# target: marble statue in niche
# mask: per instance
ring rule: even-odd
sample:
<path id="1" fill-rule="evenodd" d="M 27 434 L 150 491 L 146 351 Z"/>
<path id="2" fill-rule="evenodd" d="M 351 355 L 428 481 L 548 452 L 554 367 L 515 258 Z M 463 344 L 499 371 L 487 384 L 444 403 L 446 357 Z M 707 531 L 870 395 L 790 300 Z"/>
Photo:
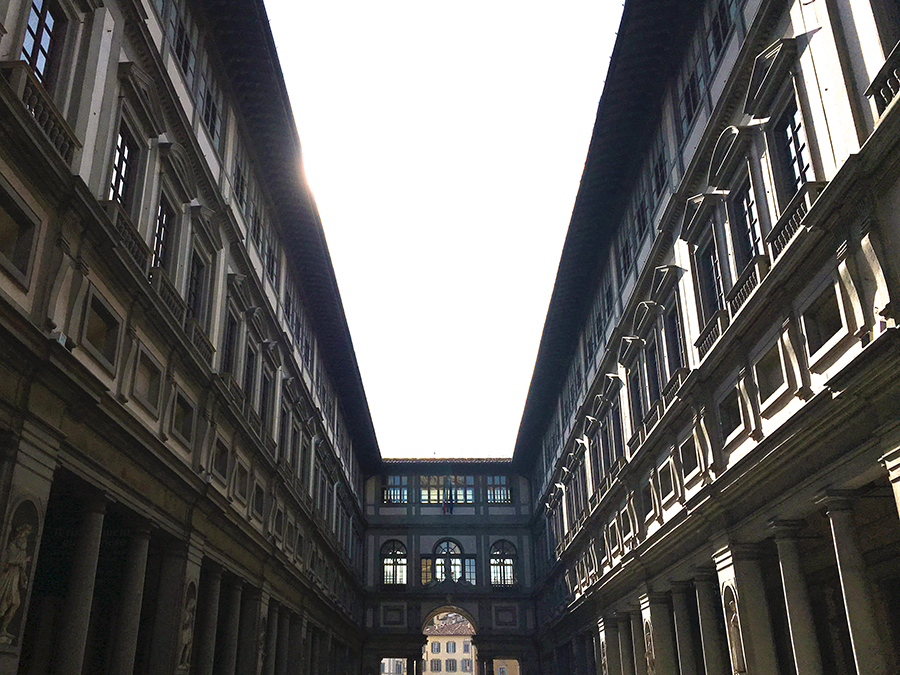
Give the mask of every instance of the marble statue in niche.
<path id="1" fill-rule="evenodd" d="M 653 641 L 652 628 L 650 621 L 645 621 L 644 626 L 645 650 L 645 655 L 647 666 L 647 671 L 648 675 L 655 675 L 655 653 Z"/>
<path id="2" fill-rule="evenodd" d="M 734 591 L 730 586 L 726 586 L 723 594 L 723 598 L 725 609 L 725 616 L 728 635 L 729 650 L 733 672 L 736 673 L 746 673 L 746 666 L 743 649 L 742 641 L 742 637 L 737 606 L 737 600 Z"/>
<path id="3" fill-rule="evenodd" d="M 179 660 L 179 665 L 187 667 L 190 664 L 191 652 L 193 640 L 193 633 L 196 611 L 196 591 L 194 583 L 189 584 L 185 608 L 180 628 L 182 648 Z"/>
<path id="4" fill-rule="evenodd" d="M 30 536 L 32 531 L 32 526 L 26 522 L 15 527 L 10 533 L 9 540 L 0 571 L 0 644 L 10 644 L 15 636 L 9 633 L 9 626 L 19 609 L 28 585 L 28 567 L 31 557 L 28 553 Z"/>

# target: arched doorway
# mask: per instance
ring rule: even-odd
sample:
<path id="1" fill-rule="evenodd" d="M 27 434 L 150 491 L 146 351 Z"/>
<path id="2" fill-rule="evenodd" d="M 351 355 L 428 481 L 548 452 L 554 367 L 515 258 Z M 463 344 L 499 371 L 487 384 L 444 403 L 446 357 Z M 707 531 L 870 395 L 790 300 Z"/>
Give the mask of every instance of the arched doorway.
<path id="1" fill-rule="evenodd" d="M 475 624 L 470 614 L 462 608 L 451 606 L 445 606 L 436 609 L 429 613 L 423 624 L 423 633 L 426 638 L 421 664 L 422 675 L 437 673 L 457 673 L 473 675 L 477 673 L 477 651 L 473 641 L 476 630 Z"/>

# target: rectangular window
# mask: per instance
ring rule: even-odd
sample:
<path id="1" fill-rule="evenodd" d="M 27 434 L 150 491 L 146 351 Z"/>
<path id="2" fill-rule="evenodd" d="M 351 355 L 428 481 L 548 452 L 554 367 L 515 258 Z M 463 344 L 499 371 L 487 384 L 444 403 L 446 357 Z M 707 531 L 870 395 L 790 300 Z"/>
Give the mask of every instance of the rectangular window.
<path id="1" fill-rule="evenodd" d="M 781 359 L 779 342 L 776 342 L 757 362 L 754 367 L 760 402 L 764 402 L 772 396 L 784 384 L 785 380 Z"/>
<path id="2" fill-rule="evenodd" d="M 255 382 L 256 370 L 256 362 L 257 352 L 248 340 L 245 356 L 243 386 L 244 392 L 248 400 L 252 400 Z"/>
<path id="3" fill-rule="evenodd" d="M 704 323 L 708 323 L 716 312 L 724 307 L 724 295 L 718 254 L 715 238 L 711 235 L 706 243 L 699 247 L 696 256 L 701 312 Z"/>
<path id="4" fill-rule="evenodd" d="M 228 469 L 229 451 L 226 445 L 222 442 L 218 441 L 215 446 L 212 464 L 212 468 L 214 473 L 224 480 L 227 479 Z"/>
<path id="5" fill-rule="evenodd" d="M 795 101 L 791 101 L 776 123 L 773 130 L 776 148 L 775 154 L 780 181 L 779 194 L 783 208 L 804 184 L 812 178 L 811 162 L 807 138 L 801 115 Z"/>
<path id="6" fill-rule="evenodd" d="M 98 295 L 92 294 L 88 307 L 84 333 L 84 342 L 91 348 L 94 355 L 99 357 L 110 369 L 115 367 L 119 335 L 119 322 L 107 305 Z"/>
<path id="7" fill-rule="evenodd" d="M 170 37 L 173 47 L 173 54 L 185 78 L 188 88 L 192 88 L 194 79 L 196 60 L 196 46 L 199 41 L 198 31 L 187 13 L 183 0 L 178 0 L 174 3 L 174 10 L 171 17 L 170 30 Z"/>
<path id="8" fill-rule="evenodd" d="M 121 124 L 118 132 L 113 160 L 108 196 L 109 200 L 119 202 L 125 209 L 130 208 L 133 188 L 134 173 L 136 169 L 138 150 L 137 144 L 132 134 L 125 125 Z"/>
<path id="9" fill-rule="evenodd" d="M 158 409 L 161 390 L 162 375 L 161 370 L 152 358 L 141 348 L 136 365 L 133 386 L 133 395 L 148 408 L 151 412 L 156 413 Z"/>
<path id="10" fill-rule="evenodd" d="M 446 672 L 457 672 L 457 659 L 445 659 Z"/>
<path id="11" fill-rule="evenodd" d="M 680 445 L 679 452 L 682 466 L 683 474 L 687 476 L 694 472 L 698 468 L 699 460 L 696 445 L 693 436 L 691 436 Z"/>
<path id="12" fill-rule="evenodd" d="M 486 501 L 489 503 L 506 504 L 511 502 L 511 497 L 509 485 L 509 477 L 504 475 L 498 476 L 487 476 Z"/>
<path id="13" fill-rule="evenodd" d="M 170 257 L 172 249 L 173 228 L 175 223 L 175 210 L 164 195 L 159 202 L 153 239 L 151 267 L 159 267 L 165 269 L 171 269 Z"/>
<path id="14" fill-rule="evenodd" d="M 803 313 L 802 320 L 807 341 L 807 347 L 810 357 L 817 352 L 843 328 L 843 323 L 838 302 L 838 298 L 833 286 L 829 285 L 822 294 L 817 297 Z"/>
<path id="15" fill-rule="evenodd" d="M 408 477 L 396 475 L 394 476 L 385 476 L 382 488 L 382 500 L 384 504 L 406 504 L 408 500 L 408 489 L 407 487 Z"/>
<path id="16" fill-rule="evenodd" d="M 474 476 L 453 476 L 448 479 L 449 483 L 446 490 L 452 490 L 452 494 L 446 494 L 444 498 L 456 504 L 473 504 L 475 500 L 474 497 Z"/>
<path id="17" fill-rule="evenodd" d="M 471 642 L 467 640 L 463 642 L 463 653 L 470 653 L 471 647 Z"/>
<path id="18" fill-rule="evenodd" d="M 441 665 L 442 663 L 440 659 L 430 659 L 430 668 L 432 672 L 441 672 Z M 431 644 L 437 644 L 436 642 Z"/>
<path id="19" fill-rule="evenodd" d="M 237 342 L 238 326 L 238 320 L 231 311 L 227 310 L 223 335 L 222 361 L 221 368 L 223 373 L 227 373 L 234 374 L 235 366 L 235 355 Z"/>
<path id="20" fill-rule="evenodd" d="M 672 377 L 675 372 L 684 365 L 683 340 L 677 303 L 674 292 L 666 301 L 664 306 L 663 327 L 665 340 L 666 358 L 668 369 L 668 377 Z"/>
<path id="21" fill-rule="evenodd" d="M 3 189 L 0 189 L 0 267 L 7 270 L 15 279 L 24 285 L 27 283 L 31 265 L 31 255 L 35 237 L 37 218 L 31 211 Z"/>
<path id="22" fill-rule="evenodd" d="M 434 572 L 433 559 L 429 557 L 421 557 L 421 581 L 422 585 L 426 585 L 430 583 L 434 580 Z"/>
<path id="23" fill-rule="evenodd" d="M 452 641 L 448 641 L 446 644 L 446 653 L 456 653 L 456 643 Z"/>
<path id="24" fill-rule="evenodd" d="M 643 395 L 640 371 L 639 367 L 633 367 L 629 373 L 628 379 L 629 387 L 629 398 L 632 421 L 632 427 L 635 432 L 641 425 L 644 413 L 643 400 Z"/>
<path id="25" fill-rule="evenodd" d="M 30 64 L 38 80 L 46 85 L 46 79 L 53 54 L 57 49 L 63 26 L 60 14 L 51 5 L 51 0 L 32 0 L 21 55 L 22 60 Z"/>
<path id="26" fill-rule="evenodd" d="M 756 204 L 751 182 L 747 177 L 733 193 L 729 203 L 732 222 L 731 232 L 734 243 L 736 264 L 739 274 L 755 256 L 762 254 L 763 249 L 762 240 Z"/>
<path id="27" fill-rule="evenodd" d="M 194 407 L 190 402 L 183 394 L 179 392 L 176 397 L 173 414 L 172 425 L 172 430 L 181 441 L 190 446 L 193 436 Z"/>
<path id="28" fill-rule="evenodd" d="M 235 481 L 235 490 L 236 494 L 240 500 L 246 503 L 248 492 L 249 471 L 242 463 L 238 462 L 237 467 L 235 472 L 236 476 Z"/>
<path id="29" fill-rule="evenodd" d="M 206 325 L 206 306 L 208 266 L 198 251 L 194 250 L 191 257 L 191 262 L 189 271 L 187 301 L 189 314 L 205 329 Z"/>
<path id="30" fill-rule="evenodd" d="M 476 584 L 476 566 L 474 557 L 467 557 L 463 559 L 464 567 L 464 579 L 471 584 Z"/>
<path id="31" fill-rule="evenodd" d="M 731 435 L 743 425 L 741 413 L 739 397 L 739 393 L 737 387 L 733 387 L 723 400 L 719 403 L 718 407 L 720 426 L 722 433 L 723 441 L 727 440 Z"/>
<path id="32" fill-rule="evenodd" d="M 437 641 L 433 641 L 431 644 L 431 653 L 433 654 L 437 654 L 441 653 L 441 643 Z"/>
<path id="33" fill-rule="evenodd" d="M 253 512 L 256 517 L 262 519 L 264 513 L 265 493 L 262 484 L 256 483 L 254 488 L 253 503 Z"/>
<path id="34" fill-rule="evenodd" d="M 644 351 L 644 362 L 646 370 L 646 382 L 648 394 L 648 399 L 651 404 L 661 398 L 660 371 L 657 341 L 654 339 L 649 340 Z"/>
<path id="35" fill-rule="evenodd" d="M 442 492 L 443 480 L 442 476 L 420 476 L 420 504 L 434 504 L 438 505 L 442 504 L 443 496 Z"/>

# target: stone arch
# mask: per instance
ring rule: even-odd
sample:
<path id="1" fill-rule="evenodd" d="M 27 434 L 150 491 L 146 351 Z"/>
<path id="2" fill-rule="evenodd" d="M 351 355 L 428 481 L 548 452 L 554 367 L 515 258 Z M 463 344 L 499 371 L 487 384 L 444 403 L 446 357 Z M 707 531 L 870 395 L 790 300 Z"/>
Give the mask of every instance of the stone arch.
<path id="1" fill-rule="evenodd" d="M 472 626 L 474 633 L 478 634 L 478 628 L 476 622 L 468 610 L 456 605 L 445 604 L 437 607 L 427 614 L 422 623 L 422 632 L 436 615 L 448 613 L 455 613 L 464 617 Z"/>

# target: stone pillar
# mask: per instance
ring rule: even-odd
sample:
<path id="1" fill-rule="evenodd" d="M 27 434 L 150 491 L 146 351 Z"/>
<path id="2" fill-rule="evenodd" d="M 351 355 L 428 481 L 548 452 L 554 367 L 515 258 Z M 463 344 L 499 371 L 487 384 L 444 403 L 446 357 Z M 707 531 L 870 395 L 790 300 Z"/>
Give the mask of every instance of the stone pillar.
<path id="1" fill-rule="evenodd" d="M 75 553 L 70 568 L 69 583 L 60 625 L 66 628 L 60 631 L 55 671 L 56 675 L 81 675 L 82 671 L 87 640 L 106 504 L 102 498 L 92 498 L 84 504 L 81 522 L 78 529 Z"/>
<path id="2" fill-rule="evenodd" d="M 406 662 L 406 669 L 407 675 L 414 675 L 416 667 L 416 657 L 407 657 Z"/>
<path id="3" fill-rule="evenodd" d="M 261 633 L 261 618 L 262 602 L 261 593 L 257 588 L 244 588 L 241 605 L 236 670 L 237 675 L 258 675 L 258 668 L 260 649 L 264 645 L 265 635 Z"/>
<path id="4" fill-rule="evenodd" d="M 222 642 L 216 660 L 218 668 L 218 675 L 235 675 L 238 651 L 241 611 L 243 583 L 241 579 L 234 579 L 226 586 L 225 597 L 226 606 L 222 630 Z"/>
<path id="5" fill-rule="evenodd" d="M 822 662 L 806 584 L 802 571 L 796 537 L 796 533 L 804 523 L 796 521 L 774 521 L 771 525 L 775 531 L 775 538 L 779 559 L 779 564 L 794 660 L 797 675 L 822 675 Z"/>
<path id="6" fill-rule="evenodd" d="M 114 647 L 112 651 L 109 671 L 110 675 L 131 675 L 134 669 L 134 662 L 137 644 L 150 537 L 149 527 L 143 526 L 132 532 L 126 557 L 124 575 L 121 591 L 118 616 L 115 628 Z"/>
<path id="7" fill-rule="evenodd" d="M 900 446 L 885 454 L 881 459 L 881 462 L 887 471 L 890 483 L 892 487 L 896 505 L 899 513 L 900 511 Z"/>
<path id="8" fill-rule="evenodd" d="M 582 634 L 576 634 L 572 640 L 572 647 L 574 664 L 573 665 L 573 672 L 577 675 L 587 675 L 587 662 L 585 650 L 585 643 Z"/>
<path id="9" fill-rule="evenodd" d="M 672 583 L 672 605 L 679 667 L 681 675 L 699 675 L 695 657 L 694 638 L 689 610 L 690 603 L 693 599 L 693 591 L 690 584 L 685 582 Z"/>
<path id="10" fill-rule="evenodd" d="M 265 648 L 262 675 L 275 675 L 276 648 L 279 625 L 279 607 L 276 602 L 270 601 L 268 609 L 267 630 L 265 638 Z"/>
<path id="11" fill-rule="evenodd" d="M 645 593 L 640 598 L 641 608 L 642 626 L 645 644 L 645 663 L 647 667 L 647 672 L 657 675 L 678 675 L 678 659 L 673 638 L 674 632 L 671 612 L 667 595 L 660 593 Z"/>
<path id="12" fill-rule="evenodd" d="M 303 631 L 303 618 L 295 614 L 291 614 L 289 618 L 290 623 L 289 628 L 289 632 L 287 656 L 287 672 L 291 675 L 298 675 L 306 672 L 302 663 Z"/>
<path id="13" fill-rule="evenodd" d="M 765 589 L 755 546 L 736 544 L 722 541 L 714 554 L 719 581 L 726 627 L 732 672 L 746 672 L 753 675 L 779 672 L 768 604 L 766 600 Z"/>
<path id="14" fill-rule="evenodd" d="M 176 670 L 181 633 L 182 613 L 181 609 L 184 592 L 184 582 L 187 559 L 187 550 L 171 547 L 163 553 L 160 571 L 157 610 L 153 621 L 148 673 L 152 675 L 170 675 Z"/>
<path id="15" fill-rule="evenodd" d="M 599 661 L 597 657 L 597 651 L 599 648 L 599 637 L 596 624 L 593 624 L 590 630 L 582 634 L 584 644 L 586 659 L 586 673 L 589 675 L 596 675 Z"/>
<path id="16" fill-rule="evenodd" d="M 287 607 L 282 607 L 279 617 L 277 645 L 275 655 L 275 675 L 287 675 L 289 643 L 290 638 L 291 614 Z"/>
<path id="17" fill-rule="evenodd" d="M 631 622 L 628 614 L 617 616 L 619 643 L 619 651 L 622 675 L 635 675 L 634 651 L 631 628 Z"/>
<path id="18" fill-rule="evenodd" d="M 195 671 L 197 675 L 213 675 L 217 633 L 222 572 L 219 568 L 205 568 L 201 571 L 201 575 L 198 602 L 197 636 L 194 660 L 195 664 Z"/>
<path id="19" fill-rule="evenodd" d="M 599 635 L 596 661 L 597 665 L 597 675 L 622 675 L 622 667 L 620 645 L 620 640 L 618 620 L 614 618 L 601 618 L 598 622 Z"/>
<path id="20" fill-rule="evenodd" d="M 700 626 L 701 644 L 706 675 L 723 675 L 729 672 L 727 649 L 725 642 L 724 627 L 721 617 L 721 600 L 715 575 L 710 572 L 698 574 L 695 578 L 695 585 L 697 596 L 698 617 Z"/>
<path id="21" fill-rule="evenodd" d="M 632 656 L 634 665 L 634 671 L 636 675 L 648 675 L 648 674 L 642 614 L 639 610 L 638 612 L 629 612 L 631 627 L 632 646 L 633 648 Z"/>
<path id="22" fill-rule="evenodd" d="M 825 502 L 830 523 L 853 651 L 858 675 L 888 675 L 884 646 L 878 628 L 871 591 L 869 587 L 864 560 L 859 547 L 853 521 L 852 504 L 846 499 L 828 498 Z"/>

